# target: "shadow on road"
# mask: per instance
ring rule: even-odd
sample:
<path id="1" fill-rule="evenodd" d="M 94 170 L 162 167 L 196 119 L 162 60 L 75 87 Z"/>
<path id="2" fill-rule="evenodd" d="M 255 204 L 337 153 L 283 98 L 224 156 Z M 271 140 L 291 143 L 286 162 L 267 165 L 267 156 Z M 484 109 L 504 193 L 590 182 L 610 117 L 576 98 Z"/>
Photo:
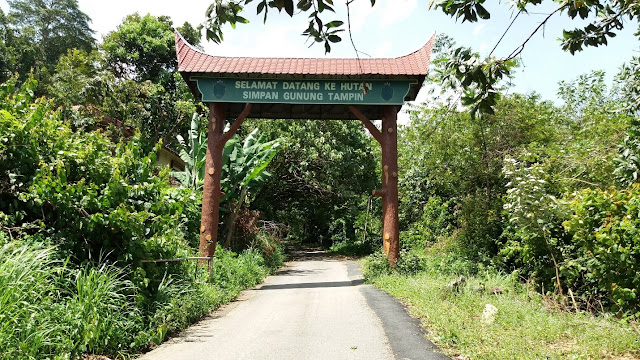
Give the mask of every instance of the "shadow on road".
<path id="1" fill-rule="evenodd" d="M 315 246 L 307 245 L 303 244 L 289 243 L 287 245 L 289 261 L 299 261 L 318 260 L 316 261 L 325 260 L 332 260 L 336 258 L 331 255 L 326 253 L 323 249 Z"/>
<path id="2" fill-rule="evenodd" d="M 303 270 L 290 268 L 288 268 L 277 271 L 275 275 L 282 276 L 304 276 L 314 274 L 327 269 L 325 269 Z"/>
<path id="3" fill-rule="evenodd" d="M 270 285 L 264 285 L 257 290 L 267 290 L 290 289 L 313 288 L 327 288 L 346 287 L 357 286 L 363 284 L 365 280 L 359 279 L 351 281 L 325 282 L 305 283 L 278 284 Z"/>

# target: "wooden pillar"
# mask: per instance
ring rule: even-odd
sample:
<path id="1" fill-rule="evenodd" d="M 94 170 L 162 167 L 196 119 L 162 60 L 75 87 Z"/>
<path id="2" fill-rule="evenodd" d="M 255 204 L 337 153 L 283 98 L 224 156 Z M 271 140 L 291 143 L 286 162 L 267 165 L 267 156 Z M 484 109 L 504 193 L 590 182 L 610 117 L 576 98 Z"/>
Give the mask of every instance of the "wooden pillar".
<path id="1" fill-rule="evenodd" d="M 382 129 L 378 130 L 365 115 L 360 112 L 355 106 L 349 106 L 351 111 L 365 126 L 376 140 L 380 143 L 382 151 L 382 189 L 378 190 L 373 190 L 373 195 L 378 196 L 382 198 L 383 235 L 383 250 L 387 256 L 391 266 L 395 266 L 399 253 L 399 229 L 398 206 L 398 176 L 397 153 L 397 110 L 396 106 L 390 105 L 382 106 Z"/>
<path id="2" fill-rule="evenodd" d="M 394 266 L 399 254 L 399 228 L 398 205 L 398 173 L 397 150 L 397 114 L 395 106 L 383 106 L 382 129 L 382 140 L 381 144 L 382 150 L 382 189 L 383 193 L 382 197 L 383 219 L 383 244 L 386 249 L 385 251 L 391 265 Z"/>
<path id="3" fill-rule="evenodd" d="M 247 104 L 242 112 L 227 132 L 224 132 L 225 122 L 225 103 L 209 103 L 210 114 L 208 120 L 208 128 L 206 157 L 201 220 L 199 250 L 202 257 L 213 257 L 216 249 L 219 218 L 219 210 L 220 200 L 222 196 L 221 187 L 222 156 L 225 144 L 235 133 L 250 111 L 252 104 Z"/>

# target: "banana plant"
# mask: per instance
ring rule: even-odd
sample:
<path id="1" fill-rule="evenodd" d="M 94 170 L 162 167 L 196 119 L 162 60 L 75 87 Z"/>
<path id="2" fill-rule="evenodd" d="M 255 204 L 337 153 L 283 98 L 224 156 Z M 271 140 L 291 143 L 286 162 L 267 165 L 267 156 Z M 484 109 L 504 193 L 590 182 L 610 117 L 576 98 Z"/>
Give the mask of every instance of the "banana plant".
<path id="1" fill-rule="evenodd" d="M 204 178 L 204 173 L 207 145 L 206 132 L 199 130 L 200 116 L 194 112 L 191 122 L 190 128 L 188 132 L 188 139 L 186 140 L 180 135 L 176 136 L 179 143 L 179 155 L 185 164 L 185 170 L 181 172 L 173 172 L 171 173 L 183 186 L 194 190 L 198 190 L 202 189 Z"/>
<path id="2" fill-rule="evenodd" d="M 227 206 L 228 213 L 225 240 L 225 247 L 230 248 L 234 233 L 235 225 L 240 211 L 244 205 L 248 204 L 259 189 L 272 174 L 265 170 L 280 148 L 280 139 L 266 142 L 266 136 L 258 134 L 258 129 L 254 129 L 246 138 L 242 144 L 236 135 L 226 143 L 223 153 L 222 187 L 225 195 L 222 201 L 228 201 Z"/>

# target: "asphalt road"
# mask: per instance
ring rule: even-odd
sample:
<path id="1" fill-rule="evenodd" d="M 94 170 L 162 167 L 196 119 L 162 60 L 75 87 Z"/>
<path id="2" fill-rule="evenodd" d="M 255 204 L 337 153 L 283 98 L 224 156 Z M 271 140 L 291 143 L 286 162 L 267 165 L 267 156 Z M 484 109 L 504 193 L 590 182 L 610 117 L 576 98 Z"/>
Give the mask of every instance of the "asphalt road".
<path id="1" fill-rule="evenodd" d="M 405 360 L 449 359 L 436 351 L 435 346 L 426 340 L 418 322 L 407 314 L 403 306 L 390 296 L 364 283 L 356 263 L 323 256 L 323 253 L 310 251 L 300 255 L 274 276 L 269 276 L 261 287 L 243 292 L 238 300 L 222 308 L 189 329 L 184 333 L 143 356 L 142 360 L 267 359 L 355 359 L 380 360 L 390 359 Z"/>

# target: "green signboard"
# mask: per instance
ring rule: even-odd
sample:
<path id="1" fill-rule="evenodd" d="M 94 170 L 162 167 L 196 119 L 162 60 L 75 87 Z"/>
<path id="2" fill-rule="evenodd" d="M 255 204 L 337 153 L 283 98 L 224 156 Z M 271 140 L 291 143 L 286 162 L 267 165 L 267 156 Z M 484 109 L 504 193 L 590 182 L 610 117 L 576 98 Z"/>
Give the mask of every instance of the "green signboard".
<path id="1" fill-rule="evenodd" d="M 378 105 L 402 105 L 413 81 L 369 80 L 362 81 L 346 80 L 312 80 L 262 79 L 217 78 L 193 77 L 202 96 L 203 102 L 261 103 L 314 104 Z"/>

